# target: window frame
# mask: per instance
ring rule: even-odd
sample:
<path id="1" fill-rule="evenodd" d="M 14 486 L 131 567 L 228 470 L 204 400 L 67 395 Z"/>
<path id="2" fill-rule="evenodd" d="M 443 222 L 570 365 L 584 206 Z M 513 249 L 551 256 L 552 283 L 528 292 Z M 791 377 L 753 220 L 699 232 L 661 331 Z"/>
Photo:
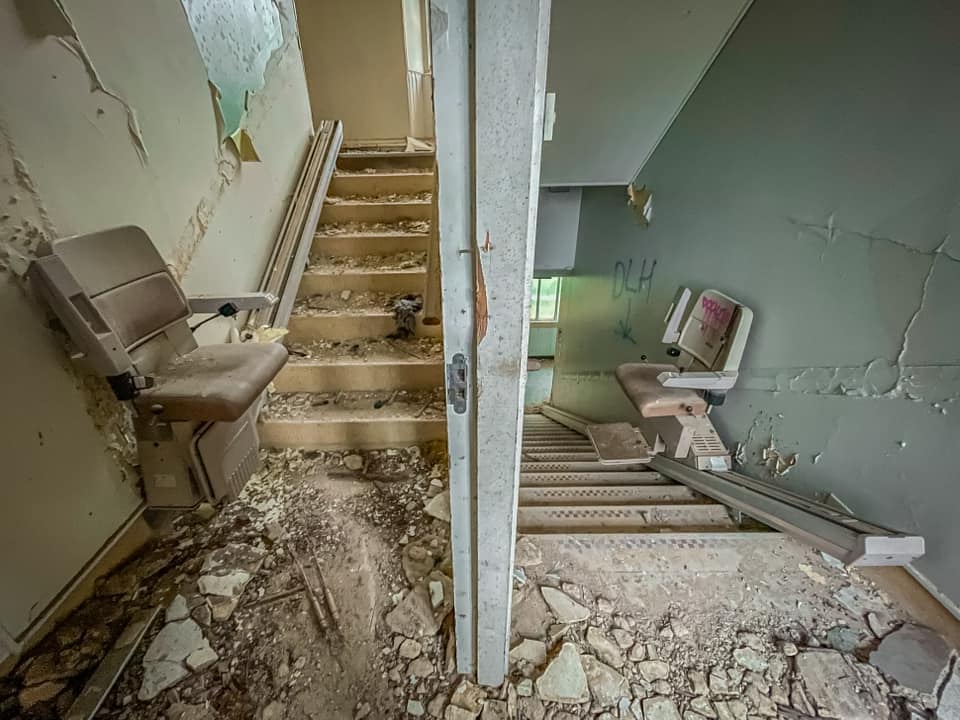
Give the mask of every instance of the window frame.
<path id="1" fill-rule="evenodd" d="M 531 296 L 531 310 L 530 321 L 531 325 L 557 325 L 559 318 L 560 300 L 562 284 L 562 277 L 558 276 L 551 276 L 549 277 L 536 277 L 532 278 Z M 548 281 L 553 280 L 557 281 L 556 300 L 554 314 L 552 318 L 539 318 L 541 293 L 541 284 L 544 280 Z"/>

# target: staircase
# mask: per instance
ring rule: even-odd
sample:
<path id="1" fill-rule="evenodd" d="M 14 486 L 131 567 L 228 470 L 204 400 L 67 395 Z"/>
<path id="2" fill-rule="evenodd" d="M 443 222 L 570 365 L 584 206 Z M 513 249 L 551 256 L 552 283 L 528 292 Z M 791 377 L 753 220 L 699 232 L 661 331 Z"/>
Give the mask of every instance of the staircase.
<path id="1" fill-rule="evenodd" d="M 726 507 L 643 466 L 609 466 L 600 463 L 589 439 L 542 415 L 529 413 L 524 419 L 523 441 L 521 458 L 518 521 L 518 532 L 522 534 L 593 533 L 624 534 L 647 533 L 669 533 L 688 534 L 734 532 L 742 530 L 731 517 Z"/>
<path id="2" fill-rule="evenodd" d="M 275 390 L 262 414 L 258 432 L 265 447 L 317 449 L 394 447 L 445 438 L 442 346 L 436 326 L 425 326 L 418 315 L 414 335 L 406 338 L 388 337 L 398 331 L 392 304 L 396 298 L 408 295 L 422 297 L 427 283 L 426 258 L 431 236 L 432 195 L 435 186 L 433 153 L 347 147 L 340 152 L 311 252 L 309 265 L 303 275 L 285 340 L 291 359 L 273 383 Z"/>

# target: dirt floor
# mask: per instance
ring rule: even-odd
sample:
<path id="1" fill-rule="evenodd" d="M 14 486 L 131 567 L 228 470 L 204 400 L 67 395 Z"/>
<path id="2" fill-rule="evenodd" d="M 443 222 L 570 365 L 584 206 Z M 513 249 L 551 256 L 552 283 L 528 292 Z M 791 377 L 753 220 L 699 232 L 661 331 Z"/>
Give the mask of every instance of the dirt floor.
<path id="1" fill-rule="evenodd" d="M 404 718 L 568 720 L 575 718 L 654 720 L 755 720 L 759 718 L 830 718 L 841 720 L 960 718 L 960 680 L 953 651 L 936 633 L 911 624 L 911 618 L 866 578 L 782 535 L 626 536 L 527 537 L 518 539 L 509 680 L 499 689 L 480 689 L 454 673 L 446 470 L 442 449 L 430 447 L 356 453 L 264 452 L 263 467 L 238 500 L 217 512 L 206 506 L 172 521 L 153 545 L 97 585 L 97 595 L 66 619 L 0 683 L 0 718 L 69 718 L 68 709 L 112 646 L 131 641 L 124 629 L 142 612 L 157 614 L 96 717 L 146 720 Z"/>

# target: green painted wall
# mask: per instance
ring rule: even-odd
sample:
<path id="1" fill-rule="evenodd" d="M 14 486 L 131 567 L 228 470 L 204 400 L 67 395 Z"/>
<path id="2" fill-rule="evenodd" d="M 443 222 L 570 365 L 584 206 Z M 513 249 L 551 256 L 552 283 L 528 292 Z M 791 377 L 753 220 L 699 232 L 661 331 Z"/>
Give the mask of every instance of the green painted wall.
<path id="1" fill-rule="evenodd" d="M 784 453 L 798 452 L 798 465 L 778 483 L 805 492 L 832 489 L 855 510 L 879 522 L 926 535 L 928 553 L 915 567 L 955 602 L 960 601 L 960 582 L 955 553 L 960 537 L 955 508 L 960 498 L 960 471 L 952 451 L 960 434 L 960 169 L 960 4 L 939 2 L 796 2 L 757 0 L 638 178 L 654 192 L 654 221 L 648 229 L 639 228 L 626 208 L 624 188 L 588 188 L 583 193 L 575 276 L 564 280 L 553 403 L 596 419 L 624 419 L 632 414 L 611 373 L 618 363 L 629 360 L 667 361 L 660 339 L 663 315 L 678 285 L 718 288 L 751 306 L 757 314 L 739 386 L 712 416 L 729 445 L 746 444 L 745 472 L 766 478 L 760 450 L 772 442 Z"/>

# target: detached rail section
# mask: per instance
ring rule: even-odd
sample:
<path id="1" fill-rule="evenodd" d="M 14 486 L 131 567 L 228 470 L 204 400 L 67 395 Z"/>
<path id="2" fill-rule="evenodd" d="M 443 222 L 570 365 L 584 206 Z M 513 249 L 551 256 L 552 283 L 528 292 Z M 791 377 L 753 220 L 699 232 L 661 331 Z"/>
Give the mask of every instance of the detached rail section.
<path id="1" fill-rule="evenodd" d="M 658 454 L 647 467 L 727 506 L 829 554 L 849 566 L 904 566 L 923 556 L 925 549 L 924 538 L 883 527 L 763 481 L 757 480 L 735 472 L 714 473 L 700 470 Z M 546 404 L 541 411 L 544 415 L 584 435 L 590 421 Z"/>

